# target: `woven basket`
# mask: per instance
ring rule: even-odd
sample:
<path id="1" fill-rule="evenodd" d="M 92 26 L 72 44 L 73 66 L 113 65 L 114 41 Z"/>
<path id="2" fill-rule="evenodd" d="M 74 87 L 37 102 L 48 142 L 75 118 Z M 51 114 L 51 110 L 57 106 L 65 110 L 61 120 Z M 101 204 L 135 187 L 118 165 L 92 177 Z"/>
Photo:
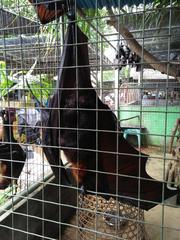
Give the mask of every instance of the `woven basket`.
<path id="1" fill-rule="evenodd" d="M 148 238 L 145 230 L 144 223 L 144 212 L 143 210 L 133 206 L 119 202 L 118 202 L 111 197 L 108 201 L 101 197 L 98 197 L 94 195 L 86 195 L 84 196 L 80 195 L 79 200 L 79 208 L 76 215 L 71 222 L 72 225 L 75 225 L 74 231 L 73 233 L 72 228 L 68 227 L 65 232 L 64 239 L 68 239 L 88 240 L 95 240 L 93 239 L 102 240 L 122 239 L 127 240 L 147 240 Z"/>

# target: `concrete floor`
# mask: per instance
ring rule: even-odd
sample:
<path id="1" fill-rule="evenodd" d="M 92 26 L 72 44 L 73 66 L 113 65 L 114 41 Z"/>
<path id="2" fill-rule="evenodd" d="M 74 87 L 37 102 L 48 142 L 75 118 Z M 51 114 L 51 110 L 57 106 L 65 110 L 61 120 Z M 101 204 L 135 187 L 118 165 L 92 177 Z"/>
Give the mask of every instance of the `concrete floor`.
<path id="1" fill-rule="evenodd" d="M 162 207 L 163 206 L 158 206 L 145 213 L 145 221 L 147 222 L 146 226 L 146 230 L 150 239 L 153 240 L 180 240 L 180 208 L 170 207 L 166 206 Z"/>
<path id="2" fill-rule="evenodd" d="M 162 205 L 157 206 L 147 212 L 145 212 L 146 229 L 151 240 L 180 240 L 180 206 L 176 206 L 176 196 L 172 198 L 165 201 L 164 206 Z M 143 150 L 151 156 L 147 164 L 147 169 L 146 169 L 149 175 L 154 178 L 159 180 L 163 180 L 164 172 L 165 174 L 164 168 L 166 169 L 168 161 L 172 158 L 170 154 L 166 154 L 164 159 L 164 153 L 161 149 L 155 148 L 149 148 Z"/>

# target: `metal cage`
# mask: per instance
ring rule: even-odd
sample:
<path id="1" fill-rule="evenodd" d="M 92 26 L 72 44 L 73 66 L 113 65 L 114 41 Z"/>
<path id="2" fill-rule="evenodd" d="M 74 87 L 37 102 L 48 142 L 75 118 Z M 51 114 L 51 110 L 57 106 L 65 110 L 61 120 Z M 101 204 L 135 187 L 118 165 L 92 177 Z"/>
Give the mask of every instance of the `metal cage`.
<path id="1" fill-rule="evenodd" d="M 22 0 L 10 1 L 0 0 L 0 7 L 0 161 L 0 240 L 70 239 L 74 240 L 107 239 L 141 240 L 154 239 L 180 239 L 180 211 L 179 207 L 180 169 L 180 9 L 180 4 L 174 0 L 160 1 L 146 0 L 122 1 L 124 0 L 105 1 L 91 0 L 87 1 L 75 0 Z M 143 188 L 147 183 L 158 187 L 152 194 Z M 73 31 L 71 42 L 68 42 L 68 31 Z M 133 174 L 132 159 L 137 160 L 135 169 Z M 129 166 L 123 170 L 124 163 L 128 164 L 129 160 Z M 79 38 L 79 30 L 83 37 Z"/>

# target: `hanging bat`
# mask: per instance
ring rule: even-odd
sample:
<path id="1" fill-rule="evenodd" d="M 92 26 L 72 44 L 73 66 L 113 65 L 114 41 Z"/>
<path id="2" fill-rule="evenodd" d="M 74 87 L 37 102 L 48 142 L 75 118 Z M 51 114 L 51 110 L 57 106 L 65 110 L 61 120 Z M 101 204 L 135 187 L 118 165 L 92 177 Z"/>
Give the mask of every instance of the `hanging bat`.
<path id="1" fill-rule="evenodd" d="M 66 1 L 64 0 L 55 1 L 43 0 L 29 0 L 30 4 L 31 2 L 35 8 L 39 19 L 42 24 L 45 24 L 50 22 L 56 19 L 64 14 L 65 10 L 65 5 Z"/>
<path id="2" fill-rule="evenodd" d="M 0 115 L 2 119 L 3 123 L 2 127 L 3 137 L 2 141 L 3 140 L 0 144 L 0 189 L 4 189 L 14 182 L 16 183 L 19 177 L 25 162 L 26 156 L 26 155 L 20 144 L 18 144 L 14 137 L 13 132 L 13 127 L 12 125 L 15 120 L 15 113 L 14 109 L 8 109 L 0 111 Z"/>
<path id="3" fill-rule="evenodd" d="M 122 201 L 130 203 L 143 209 L 148 210 L 176 193 L 167 189 L 163 183 L 151 178 L 146 172 L 145 168 L 148 156 L 136 150 L 124 139 L 119 125 L 118 120 L 111 110 L 99 98 L 91 84 L 89 63 L 88 56 L 87 38 L 74 23 L 69 23 L 68 27 L 58 75 L 58 84 L 49 107 L 51 108 L 48 126 L 49 145 L 51 146 L 51 162 L 54 166 L 59 164 L 59 149 L 63 150 L 66 157 L 72 166 L 72 172 L 77 182 L 79 187 L 83 186 L 88 193 L 96 193 L 107 199 L 112 196 Z"/>

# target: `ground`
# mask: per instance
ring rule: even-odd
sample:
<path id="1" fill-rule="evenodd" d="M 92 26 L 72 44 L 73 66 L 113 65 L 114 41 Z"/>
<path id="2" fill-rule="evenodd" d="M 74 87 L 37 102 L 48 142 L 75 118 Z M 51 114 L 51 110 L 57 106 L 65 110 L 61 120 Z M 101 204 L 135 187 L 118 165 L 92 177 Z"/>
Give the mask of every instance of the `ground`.
<path id="1" fill-rule="evenodd" d="M 145 213 L 145 220 L 149 223 L 146 225 L 146 229 L 151 240 L 179 240 L 180 238 L 180 205 L 179 208 L 176 204 L 176 197 L 174 197 L 166 201 L 164 205 L 160 205 L 155 207 L 149 211 Z M 160 148 L 155 148 L 151 147 L 153 148 L 144 149 L 145 152 L 148 153 L 151 157 L 147 165 L 147 171 L 149 175 L 156 179 L 162 180 L 163 178 L 164 173 L 163 168 L 164 170 L 164 165 L 167 166 L 168 160 L 172 158 L 170 154 L 166 154 L 165 157 L 166 157 L 164 162 L 164 151 Z"/>

